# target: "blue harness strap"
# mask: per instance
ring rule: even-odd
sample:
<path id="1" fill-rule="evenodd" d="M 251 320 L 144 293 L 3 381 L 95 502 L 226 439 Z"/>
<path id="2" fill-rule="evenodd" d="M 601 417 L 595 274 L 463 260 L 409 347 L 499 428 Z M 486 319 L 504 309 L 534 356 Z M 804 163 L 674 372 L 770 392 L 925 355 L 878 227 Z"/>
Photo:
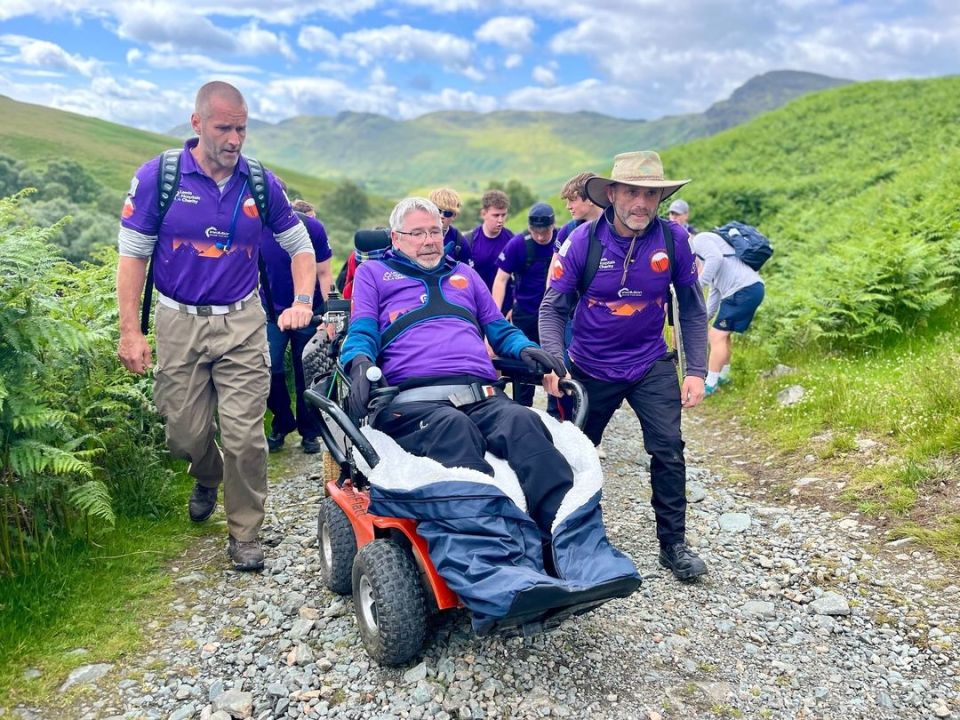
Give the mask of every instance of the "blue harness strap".
<path id="1" fill-rule="evenodd" d="M 443 279 L 454 273 L 457 264 L 446 260 L 440 268 L 428 270 L 398 262 L 390 258 L 386 258 L 381 261 L 396 272 L 423 283 L 426 289 L 427 300 L 422 306 L 400 316 L 381 333 L 381 351 L 402 333 L 414 325 L 440 317 L 456 317 L 468 322 L 482 334 L 480 326 L 474 313 L 462 306 L 452 303 L 445 298 L 440 286 Z"/>

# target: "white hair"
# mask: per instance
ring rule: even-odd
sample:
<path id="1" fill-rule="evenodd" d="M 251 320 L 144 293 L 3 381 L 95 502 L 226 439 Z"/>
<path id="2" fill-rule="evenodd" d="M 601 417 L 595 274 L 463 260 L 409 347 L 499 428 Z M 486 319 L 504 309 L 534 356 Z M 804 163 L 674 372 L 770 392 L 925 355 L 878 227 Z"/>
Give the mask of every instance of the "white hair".
<path id="1" fill-rule="evenodd" d="M 401 229 L 404 220 L 409 213 L 416 211 L 426 211 L 436 218 L 438 226 L 440 223 L 440 212 L 437 206 L 431 200 L 421 197 L 409 197 L 400 201 L 394 208 L 390 215 L 389 221 L 391 230 L 397 231 Z"/>

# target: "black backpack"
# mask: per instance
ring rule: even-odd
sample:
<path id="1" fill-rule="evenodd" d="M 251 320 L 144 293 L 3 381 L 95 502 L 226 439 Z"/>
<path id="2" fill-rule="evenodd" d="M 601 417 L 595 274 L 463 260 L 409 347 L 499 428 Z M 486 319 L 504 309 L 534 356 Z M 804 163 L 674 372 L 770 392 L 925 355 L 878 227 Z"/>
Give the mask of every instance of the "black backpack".
<path id="1" fill-rule="evenodd" d="M 774 250 L 767 237 L 760 232 L 756 227 L 738 222 L 730 222 L 713 230 L 735 251 L 731 254 L 736 257 L 753 269 L 758 271 L 773 254 Z"/>
<path id="2" fill-rule="evenodd" d="M 158 172 L 158 229 L 171 205 L 180 183 L 180 161 L 182 148 L 167 149 L 161 154 Z M 262 164 L 254 158 L 245 157 L 249 171 L 247 178 L 248 186 L 257 207 L 261 223 L 265 223 L 269 208 L 269 189 Z M 152 299 L 154 267 L 154 256 L 151 255 L 146 277 L 141 315 L 141 331 L 145 336 L 148 332 Z M 263 258 L 258 253 L 258 264 L 261 282 L 267 302 L 267 316 L 271 323 L 276 321 L 275 313 Z"/>

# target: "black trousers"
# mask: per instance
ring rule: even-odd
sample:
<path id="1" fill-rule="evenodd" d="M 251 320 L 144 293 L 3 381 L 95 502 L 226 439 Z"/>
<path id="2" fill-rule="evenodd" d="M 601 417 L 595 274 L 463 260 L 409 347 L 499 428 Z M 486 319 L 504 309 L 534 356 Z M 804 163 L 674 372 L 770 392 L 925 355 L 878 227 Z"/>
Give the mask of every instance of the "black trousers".
<path id="1" fill-rule="evenodd" d="M 545 538 L 550 538 L 552 523 L 562 500 L 573 484 L 573 470 L 553 444 L 552 436 L 537 415 L 499 394 L 488 400 L 457 408 L 446 402 L 413 402 L 390 405 L 373 418 L 374 427 L 388 434 L 405 450 L 415 455 L 429 457 L 447 467 L 466 467 L 494 476 L 493 469 L 483 457 L 487 450 L 506 460 L 517 475 L 528 505 L 528 513 L 538 525 Z"/>
<path id="2" fill-rule="evenodd" d="M 538 314 L 526 314 L 515 305 L 513 309 L 512 320 L 513 325 L 522 331 L 527 338 L 539 344 Z M 532 407 L 535 394 L 535 386 L 527 384 L 515 384 L 513 390 L 513 398 L 520 404 L 527 407 Z"/>
<path id="3" fill-rule="evenodd" d="M 638 417 L 642 430 L 644 446 L 651 459 L 650 468 L 652 491 L 651 503 L 656 516 L 658 540 L 664 545 L 684 541 L 686 501 L 685 493 L 686 472 L 681 431 L 681 404 L 680 391 L 675 364 L 669 357 L 657 361 L 637 382 L 614 382 L 599 380 L 588 375 L 574 365 L 571 369 L 572 376 L 584 385 L 589 399 L 589 414 L 583 431 L 595 445 L 599 445 L 606 427 L 615 412 L 625 399 Z"/>

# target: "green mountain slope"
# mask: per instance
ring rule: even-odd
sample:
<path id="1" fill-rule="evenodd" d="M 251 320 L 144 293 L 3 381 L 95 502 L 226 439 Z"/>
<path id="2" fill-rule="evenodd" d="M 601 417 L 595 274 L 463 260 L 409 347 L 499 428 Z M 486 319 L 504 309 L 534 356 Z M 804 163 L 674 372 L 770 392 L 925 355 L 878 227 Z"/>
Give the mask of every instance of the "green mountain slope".
<path id="1" fill-rule="evenodd" d="M 182 141 L 172 137 L 142 131 L 93 118 L 41 106 L 19 102 L 0 95 L 0 154 L 40 169 L 51 161 L 63 158 L 75 160 L 91 173 L 102 186 L 116 193 L 116 209 L 117 215 L 133 174 L 142 163 L 166 148 L 179 146 Z M 325 222 L 337 255 L 344 258 L 356 228 L 339 213 L 332 199 L 336 182 L 270 163 L 269 167 L 284 179 L 296 193 L 312 202 Z M 370 197 L 371 215 L 379 220 L 388 210 L 388 202 L 380 198 Z M 116 238 L 104 237 L 103 243 L 112 243 Z"/>
<path id="2" fill-rule="evenodd" d="M 764 272 L 770 282 L 763 320 L 767 336 L 787 345 L 825 339 L 836 345 L 871 344 L 891 335 L 909 333 L 954 296 L 960 261 L 960 148 L 954 131 L 960 108 L 960 76 L 924 81 L 876 82 L 846 87 L 802 98 L 735 129 L 664 152 L 668 174 L 696 179 L 682 192 L 693 208 L 692 222 L 703 228 L 736 218 L 762 227 L 775 242 L 776 254 Z"/>
<path id="3" fill-rule="evenodd" d="M 635 148 L 661 148 L 723 130 L 805 93 L 842 84 L 848 81 L 807 73 L 779 71 L 755 78 L 736 91 L 733 97 L 708 109 L 705 113 L 669 117 L 650 122 L 619 119 L 591 112 L 566 113 L 505 111 L 483 114 L 464 112 L 436 112 L 408 121 L 396 121 L 379 115 L 345 112 L 332 117 L 297 117 L 275 125 L 259 124 L 248 138 L 250 151 L 265 160 L 322 177 L 349 177 L 373 191 L 394 197 L 443 185 L 455 187 L 464 194 L 482 191 L 490 179 L 518 179 L 543 196 L 554 194 L 566 179 L 580 170 L 601 170 L 615 153 Z M 190 131 L 184 125 L 170 132 L 180 137 Z"/>

